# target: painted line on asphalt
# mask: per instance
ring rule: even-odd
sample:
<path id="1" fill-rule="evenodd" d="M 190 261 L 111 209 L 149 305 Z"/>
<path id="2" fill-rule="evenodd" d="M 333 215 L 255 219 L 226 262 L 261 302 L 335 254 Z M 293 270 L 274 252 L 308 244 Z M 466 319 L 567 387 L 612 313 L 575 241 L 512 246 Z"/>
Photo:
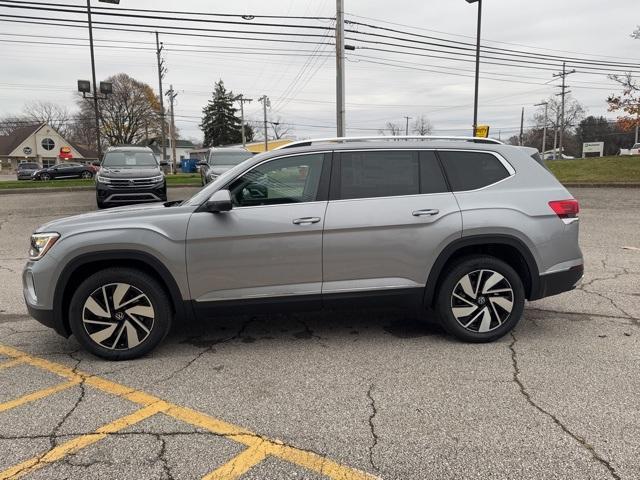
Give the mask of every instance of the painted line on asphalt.
<path id="1" fill-rule="evenodd" d="M 0 370 L 7 368 L 10 368 L 20 364 L 24 362 L 22 358 L 16 358 L 0 363 Z"/>
<path id="2" fill-rule="evenodd" d="M 0 480 L 22 476 L 23 469 L 29 471 L 62 458 L 66 455 L 99 441 L 110 433 L 114 433 L 159 412 L 196 427 L 204 429 L 214 434 L 247 446 L 246 450 L 208 475 L 212 475 L 221 469 L 230 468 L 234 465 L 236 470 L 245 467 L 249 469 L 268 456 L 276 457 L 309 470 L 336 480 L 375 480 L 380 477 L 334 462 L 319 454 L 288 445 L 281 441 L 267 438 L 240 427 L 195 410 L 165 401 L 153 395 L 111 381 L 91 374 L 72 369 L 64 365 L 33 356 L 11 347 L 0 344 L 0 354 L 68 379 L 68 382 L 29 395 L 33 395 L 57 388 L 62 389 L 82 382 L 87 385 L 117 397 L 123 398 L 142 406 L 140 410 L 107 424 L 91 434 L 81 436 L 62 444 L 39 457 L 35 457 L 0 473 Z M 257 458 L 264 456 L 252 464 Z"/>
<path id="3" fill-rule="evenodd" d="M 23 396 L 19 398 L 2 403 L 0 403 L 0 413 L 20 406 L 49 396 L 72 387 L 79 384 L 80 380 L 75 379 L 67 382 L 57 384 L 51 387 L 40 390 Z"/>
<path id="4" fill-rule="evenodd" d="M 0 480 L 16 479 L 54 462 L 58 461 L 67 455 L 74 453 L 99 441 L 112 434 L 142 421 L 152 416 L 166 408 L 166 405 L 156 404 L 152 404 L 136 411 L 131 414 L 104 425 L 98 429 L 93 433 L 80 436 L 59 445 L 50 450 L 43 455 L 39 455 L 14 466 L 0 473 Z"/>
<path id="5" fill-rule="evenodd" d="M 263 441 L 256 445 L 248 448 L 214 471 L 202 477 L 202 480 L 236 480 L 266 458 L 269 454 L 267 445 Z"/>

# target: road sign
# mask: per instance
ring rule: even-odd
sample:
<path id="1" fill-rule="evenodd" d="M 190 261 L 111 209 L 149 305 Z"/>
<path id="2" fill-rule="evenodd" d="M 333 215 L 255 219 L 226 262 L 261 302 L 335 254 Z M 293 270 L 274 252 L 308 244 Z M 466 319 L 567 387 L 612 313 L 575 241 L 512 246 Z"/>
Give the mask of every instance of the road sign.
<path id="1" fill-rule="evenodd" d="M 490 129 L 489 125 L 477 125 L 476 127 L 476 131 L 475 136 L 477 137 L 484 138 L 488 138 Z"/>

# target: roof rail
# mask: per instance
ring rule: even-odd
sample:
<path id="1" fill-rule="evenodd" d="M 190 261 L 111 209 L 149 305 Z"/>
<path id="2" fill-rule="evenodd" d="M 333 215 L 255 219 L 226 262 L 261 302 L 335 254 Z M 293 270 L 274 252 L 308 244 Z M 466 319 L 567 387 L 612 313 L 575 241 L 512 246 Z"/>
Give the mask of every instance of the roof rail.
<path id="1" fill-rule="evenodd" d="M 319 143 L 343 143 L 367 141 L 386 141 L 409 140 L 413 140 L 436 141 L 440 140 L 459 141 L 464 141 L 476 143 L 503 144 L 501 141 L 489 138 L 460 136 L 366 136 L 364 137 L 344 137 L 324 138 L 303 140 L 297 141 L 275 148 L 274 150 L 284 149 L 303 146 L 308 146 Z"/>

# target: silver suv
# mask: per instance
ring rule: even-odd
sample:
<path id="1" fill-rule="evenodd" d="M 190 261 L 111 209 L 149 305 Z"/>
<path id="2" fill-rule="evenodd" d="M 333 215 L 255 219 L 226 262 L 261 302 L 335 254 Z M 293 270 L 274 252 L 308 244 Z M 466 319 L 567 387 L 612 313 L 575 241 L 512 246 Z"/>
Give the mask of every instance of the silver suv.
<path id="1" fill-rule="evenodd" d="M 276 151 L 258 155 L 227 171 L 187 201 L 113 209 L 57 220 L 41 227 L 32 235 L 30 257 L 23 274 L 24 295 L 31 316 L 65 336 L 73 334 L 86 349 L 106 359 L 130 359 L 147 353 L 161 342 L 173 322 L 210 317 L 230 307 L 328 307 L 365 301 L 406 306 L 431 311 L 447 331 L 465 342 L 488 342 L 501 337 L 514 328 L 522 316 L 525 299 L 533 300 L 573 289 L 583 275 L 583 259 L 578 243 L 578 202 L 527 150 L 481 139 L 396 138 L 390 139 L 338 139 L 298 142 Z"/>

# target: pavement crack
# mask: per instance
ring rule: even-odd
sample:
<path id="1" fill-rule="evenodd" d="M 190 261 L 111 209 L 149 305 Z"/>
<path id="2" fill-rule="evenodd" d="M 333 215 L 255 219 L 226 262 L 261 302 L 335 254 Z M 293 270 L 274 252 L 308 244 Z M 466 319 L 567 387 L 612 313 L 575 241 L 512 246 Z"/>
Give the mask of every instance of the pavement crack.
<path id="1" fill-rule="evenodd" d="M 369 406 L 371 409 L 371 413 L 368 419 L 369 426 L 372 438 L 372 442 L 368 449 L 369 453 L 369 460 L 372 467 L 378 472 L 379 468 L 375 463 L 374 460 L 374 450 L 378 443 L 379 438 L 376 432 L 374 420 L 377 414 L 377 409 L 374 397 L 373 396 L 373 391 L 376 386 L 372 383 L 369 387 L 367 392 L 367 396 L 369 400 Z"/>
<path id="2" fill-rule="evenodd" d="M 164 478 L 168 480 L 174 480 L 174 479 L 168 459 L 166 455 L 166 449 L 167 445 L 166 440 L 162 434 L 156 434 L 156 438 L 161 442 L 161 447 L 158 456 L 158 458 L 162 464 L 163 469 L 164 473 Z"/>
<path id="3" fill-rule="evenodd" d="M 621 480 L 621 478 L 609 461 L 601 456 L 592 445 L 587 442 L 586 439 L 574 433 L 557 417 L 536 403 L 524 385 L 521 379 L 521 373 L 518 361 L 518 356 L 516 350 L 517 338 L 514 331 L 511 332 L 512 341 L 509 345 L 511 356 L 513 371 L 513 381 L 519 388 L 520 392 L 527 402 L 538 411 L 552 420 L 564 433 L 568 435 L 591 454 L 592 458 L 605 467 L 609 472 L 612 478 L 616 480 Z"/>
<path id="4" fill-rule="evenodd" d="M 80 392 L 74 404 L 61 419 L 51 432 L 50 439 L 51 447 L 54 448 L 57 446 L 57 441 L 58 433 L 66 422 L 76 410 L 84 399 L 86 394 L 85 382 L 86 378 L 83 375 L 79 384 Z M 82 359 L 73 356 L 78 352 L 71 352 L 68 356 L 76 361 L 76 362 L 72 369 L 73 375 L 79 375 L 77 371 Z"/>

